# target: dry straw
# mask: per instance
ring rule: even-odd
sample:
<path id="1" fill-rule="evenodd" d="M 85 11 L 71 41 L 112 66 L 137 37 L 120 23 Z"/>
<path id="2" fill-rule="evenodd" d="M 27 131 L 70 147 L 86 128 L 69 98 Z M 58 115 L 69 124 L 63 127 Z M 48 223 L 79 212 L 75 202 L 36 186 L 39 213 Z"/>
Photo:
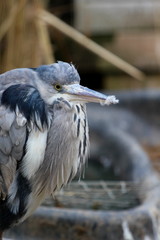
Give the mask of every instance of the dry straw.
<path id="1" fill-rule="evenodd" d="M 0 41 L 3 42 L 1 49 L 0 57 L 1 57 L 0 63 L 2 67 L 3 71 L 8 70 L 13 68 L 31 66 L 29 67 L 34 67 L 38 65 L 51 63 L 55 61 L 53 51 L 53 47 L 51 43 L 48 30 L 47 25 L 50 25 L 79 44 L 86 48 L 98 56 L 114 65 L 118 68 L 140 81 L 145 79 L 145 75 L 139 70 L 106 49 L 96 43 L 72 27 L 65 23 L 54 15 L 50 13 L 45 10 L 45 0 L 29 0 L 31 1 L 23 0 L 0 0 L 0 9 L 2 9 L 2 12 L 0 20 Z"/>

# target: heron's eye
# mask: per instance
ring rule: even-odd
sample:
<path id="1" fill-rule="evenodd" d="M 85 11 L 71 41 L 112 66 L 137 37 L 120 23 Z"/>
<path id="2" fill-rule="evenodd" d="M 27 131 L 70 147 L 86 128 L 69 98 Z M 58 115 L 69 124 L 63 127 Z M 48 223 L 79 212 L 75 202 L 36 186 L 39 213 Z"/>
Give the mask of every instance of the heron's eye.
<path id="1" fill-rule="evenodd" d="M 55 90 L 59 91 L 62 90 L 62 86 L 59 84 L 55 84 L 57 85 L 54 85 Z"/>

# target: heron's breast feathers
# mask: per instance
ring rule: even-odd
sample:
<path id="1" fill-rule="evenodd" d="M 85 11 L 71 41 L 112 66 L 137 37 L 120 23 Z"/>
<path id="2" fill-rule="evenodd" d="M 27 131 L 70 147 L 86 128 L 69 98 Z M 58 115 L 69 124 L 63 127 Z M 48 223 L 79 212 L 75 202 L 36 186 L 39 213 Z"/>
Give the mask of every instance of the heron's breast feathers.
<path id="1" fill-rule="evenodd" d="M 44 160 L 37 173 L 35 181 L 33 183 L 37 193 L 42 191 L 43 188 L 45 188 L 48 194 L 55 191 L 67 184 L 76 174 L 78 170 L 80 173 L 83 168 L 86 159 L 88 155 L 89 143 L 88 128 L 88 124 L 86 116 L 85 106 L 77 104 L 70 108 L 68 105 L 68 110 L 66 106 L 61 108 L 57 106 L 54 107 L 54 117 L 51 124 L 48 134 L 47 142 Z M 43 173 L 48 178 L 41 178 Z M 67 103 L 63 101 L 61 106 Z"/>

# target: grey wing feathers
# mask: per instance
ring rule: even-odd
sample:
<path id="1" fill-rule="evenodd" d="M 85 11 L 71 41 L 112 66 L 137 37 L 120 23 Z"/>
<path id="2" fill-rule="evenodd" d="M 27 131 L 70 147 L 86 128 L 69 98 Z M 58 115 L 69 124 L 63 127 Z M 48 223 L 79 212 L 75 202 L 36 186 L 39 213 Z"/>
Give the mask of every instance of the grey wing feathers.
<path id="1" fill-rule="evenodd" d="M 13 112 L 10 111 L 10 109 L 3 106 L 0 106 L 0 199 L 5 199 L 9 187 L 15 175 L 16 170 L 18 161 L 22 158 L 26 139 L 26 128 L 24 116 L 21 115 L 23 114 L 17 114 Z"/>
<path id="2" fill-rule="evenodd" d="M 9 71 L 2 74 L 0 74 L 0 95 L 1 95 L 3 91 L 11 85 L 16 84 L 32 84 L 37 77 L 38 77 L 36 72 L 28 68 L 21 68 L 19 69 L 14 69 Z"/>

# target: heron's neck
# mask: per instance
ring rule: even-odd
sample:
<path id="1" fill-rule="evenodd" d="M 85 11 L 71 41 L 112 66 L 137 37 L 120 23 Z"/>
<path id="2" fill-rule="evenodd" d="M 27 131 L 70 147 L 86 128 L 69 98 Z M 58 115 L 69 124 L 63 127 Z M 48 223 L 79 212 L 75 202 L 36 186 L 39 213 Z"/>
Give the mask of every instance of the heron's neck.
<path id="1" fill-rule="evenodd" d="M 74 177 L 79 169 L 84 165 L 88 152 L 89 141 L 88 132 L 88 125 L 86 115 L 86 110 L 84 105 L 76 104 L 71 107 L 63 107 L 63 102 L 62 107 L 58 106 L 54 107 L 53 114 L 53 118 L 48 134 L 45 158 L 36 174 L 33 186 L 39 193 L 45 188 L 48 194 L 54 191 L 60 189 L 64 185 L 66 185 L 68 181 Z M 42 179 L 42 175 L 45 177 Z"/>

